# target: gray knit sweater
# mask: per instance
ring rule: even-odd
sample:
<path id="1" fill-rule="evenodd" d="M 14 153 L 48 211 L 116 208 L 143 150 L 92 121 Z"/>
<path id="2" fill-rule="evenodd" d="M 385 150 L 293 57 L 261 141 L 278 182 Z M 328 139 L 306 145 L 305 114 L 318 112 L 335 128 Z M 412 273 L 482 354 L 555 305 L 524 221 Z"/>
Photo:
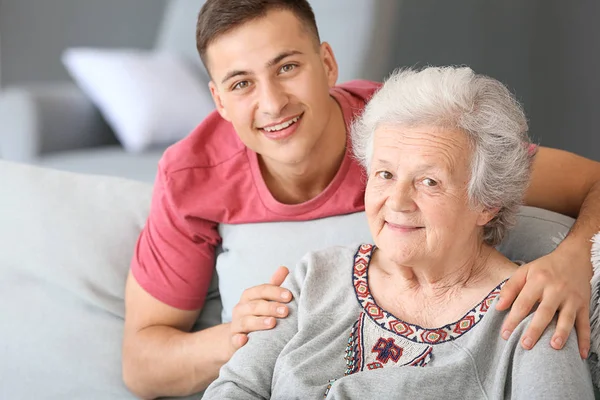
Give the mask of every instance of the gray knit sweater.
<path id="1" fill-rule="evenodd" d="M 426 329 L 400 320 L 379 307 L 370 294 L 367 275 L 373 245 L 363 245 L 358 248 L 336 247 L 307 255 L 283 284 L 294 294 L 288 318 L 279 321 L 277 329 L 250 334 L 249 341 L 220 371 L 220 376 L 205 392 L 203 399 L 368 399 L 432 399 L 442 398 L 489 399 L 594 399 L 589 371 L 578 352 L 576 334 L 572 332 L 563 350 L 553 350 L 549 344 L 555 325 L 550 326 L 533 349 L 525 352 L 518 342 L 532 316 L 521 323 L 507 342 L 500 338 L 500 328 L 506 313 L 496 311 L 494 305 L 502 283 L 457 322 L 435 329 Z"/>

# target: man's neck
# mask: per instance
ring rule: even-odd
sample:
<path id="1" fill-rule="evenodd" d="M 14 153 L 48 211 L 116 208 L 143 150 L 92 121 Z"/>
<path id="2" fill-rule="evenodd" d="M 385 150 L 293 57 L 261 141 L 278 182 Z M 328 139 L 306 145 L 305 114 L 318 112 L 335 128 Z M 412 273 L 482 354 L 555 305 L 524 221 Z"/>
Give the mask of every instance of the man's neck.
<path id="1" fill-rule="evenodd" d="M 259 156 L 259 161 L 262 174 L 266 184 L 274 198 L 278 201 L 285 204 L 299 204 L 310 200 L 322 193 L 335 177 L 343 161 L 346 149 L 346 128 L 342 110 L 336 101 L 332 97 L 332 114 L 324 133 L 316 144 L 309 157 L 301 162 L 293 165 L 276 163 Z"/>

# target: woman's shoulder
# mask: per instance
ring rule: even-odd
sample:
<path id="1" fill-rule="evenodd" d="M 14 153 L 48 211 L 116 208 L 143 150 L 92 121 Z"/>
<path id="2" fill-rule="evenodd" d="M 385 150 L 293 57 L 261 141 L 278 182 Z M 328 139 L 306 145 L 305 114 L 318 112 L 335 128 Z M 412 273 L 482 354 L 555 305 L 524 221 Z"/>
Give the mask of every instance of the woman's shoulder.
<path id="1" fill-rule="evenodd" d="M 373 245 L 356 243 L 358 244 L 333 246 L 309 252 L 302 259 L 293 272 L 297 274 L 299 279 L 303 281 L 309 280 L 313 283 L 331 282 L 333 280 L 342 279 L 344 283 L 350 282 L 350 279 L 356 258 L 360 253 L 361 249 L 372 247 Z"/>

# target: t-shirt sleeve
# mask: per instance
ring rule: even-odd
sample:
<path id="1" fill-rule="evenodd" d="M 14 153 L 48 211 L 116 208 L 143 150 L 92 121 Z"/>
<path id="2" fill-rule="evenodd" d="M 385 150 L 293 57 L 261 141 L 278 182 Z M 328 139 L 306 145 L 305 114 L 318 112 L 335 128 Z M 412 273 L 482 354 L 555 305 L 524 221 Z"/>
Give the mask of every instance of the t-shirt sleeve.
<path id="1" fill-rule="evenodd" d="M 152 296 L 170 306 L 184 310 L 197 310 L 202 308 L 214 270 L 215 249 L 220 240 L 216 223 L 203 220 L 194 220 L 194 229 L 192 230 L 185 216 L 177 207 L 173 199 L 177 194 L 173 193 L 169 186 L 169 179 L 159 164 L 148 220 L 138 239 L 131 265 L 131 271 L 138 284 Z"/>

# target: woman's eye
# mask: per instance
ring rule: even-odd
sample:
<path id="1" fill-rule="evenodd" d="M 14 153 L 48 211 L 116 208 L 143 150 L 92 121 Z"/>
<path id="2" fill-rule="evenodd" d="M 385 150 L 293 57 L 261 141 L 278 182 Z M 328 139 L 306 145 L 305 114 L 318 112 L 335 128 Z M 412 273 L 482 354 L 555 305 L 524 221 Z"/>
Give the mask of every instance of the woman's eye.
<path id="1" fill-rule="evenodd" d="M 378 177 L 382 179 L 387 180 L 392 179 L 393 177 L 392 173 L 391 173 L 387 171 L 381 171 L 377 173 Z"/>
<path id="2" fill-rule="evenodd" d="M 430 178 L 426 178 L 422 180 L 422 181 L 424 185 L 430 187 L 434 187 L 438 185 L 438 183 L 434 180 Z"/>
<path id="3" fill-rule="evenodd" d="M 247 81 L 242 81 L 240 82 L 239 82 L 233 86 L 233 90 L 238 90 L 247 88 L 249 86 L 249 82 Z"/>
<path id="4" fill-rule="evenodd" d="M 291 72 L 294 68 L 295 70 L 296 65 L 294 64 L 286 64 L 281 67 L 280 72 L 286 73 L 287 72 Z"/>

